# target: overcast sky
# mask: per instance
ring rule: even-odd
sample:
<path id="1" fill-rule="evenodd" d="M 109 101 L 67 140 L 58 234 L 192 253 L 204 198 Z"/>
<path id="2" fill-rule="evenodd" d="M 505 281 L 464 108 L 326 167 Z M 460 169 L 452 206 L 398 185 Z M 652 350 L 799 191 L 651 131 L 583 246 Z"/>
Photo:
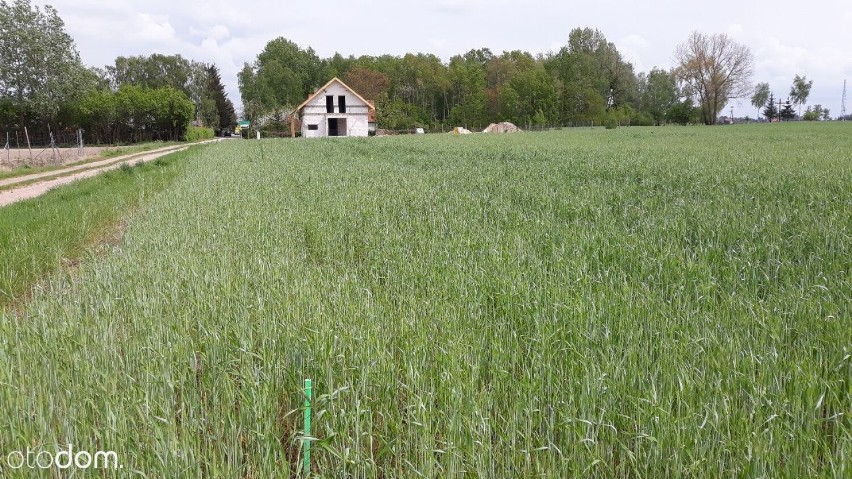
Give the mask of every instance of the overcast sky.
<path id="1" fill-rule="evenodd" d="M 605 0 L 583 1 L 436 0 L 432 1 L 338 0 L 289 2 L 260 0 L 241 1 L 155 0 L 35 0 L 33 4 L 50 4 L 57 8 L 87 65 L 104 67 L 120 55 L 180 54 L 186 58 L 218 64 L 230 98 L 240 107 L 236 75 L 245 62 L 253 62 L 268 41 L 283 36 L 326 57 L 340 51 L 342 55 L 432 53 L 445 60 L 474 48 L 486 47 L 497 53 L 518 48 L 536 54 L 556 50 L 567 42 L 568 34 L 575 27 L 599 28 L 634 66 L 637 73 L 655 67 L 671 68 L 674 49 L 694 30 L 710 33 L 725 33 L 751 48 L 755 61 L 755 82 L 768 81 L 775 95 L 786 98 L 795 73 L 815 81 L 808 103 L 829 107 L 833 116 L 839 114 L 844 77 L 852 81 L 852 0 L 793 1 L 789 0 L 712 0 L 708 1 L 664 0 L 645 2 Z M 736 116 L 757 114 L 747 99 L 733 104 Z"/>

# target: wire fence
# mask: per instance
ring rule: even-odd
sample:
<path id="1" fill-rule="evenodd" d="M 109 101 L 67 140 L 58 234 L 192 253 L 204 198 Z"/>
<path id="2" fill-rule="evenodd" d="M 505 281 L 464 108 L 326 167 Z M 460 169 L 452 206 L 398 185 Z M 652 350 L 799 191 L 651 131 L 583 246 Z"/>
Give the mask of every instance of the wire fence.
<path id="1" fill-rule="evenodd" d="M 24 166 L 53 166 L 72 162 L 85 157 L 92 152 L 85 147 L 82 129 L 54 131 L 49 128 L 42 130 L 25 127 L 20 130 L 16 130 L 3 132 L 0 142 L 4 143 L 3 149 L 0 153 L 0 167 L 7 168 L 14 168 Z"/>

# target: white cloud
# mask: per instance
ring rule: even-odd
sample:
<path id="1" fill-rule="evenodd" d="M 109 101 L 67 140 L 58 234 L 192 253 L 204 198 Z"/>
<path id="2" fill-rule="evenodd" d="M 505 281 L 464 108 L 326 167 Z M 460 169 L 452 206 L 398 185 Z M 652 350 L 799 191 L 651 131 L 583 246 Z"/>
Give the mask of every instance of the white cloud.
<path id="1" fill-rule="evenodd" d="M 227 26 L 220 24 L 212 26 L 209 32 L 210 37 L 220 41 L 229 37 L 230 37 L 230 31 Z"/>
<path id="2" fill-rule="evenodd" d="M 167 16 L 158 15 L 156 16 L 148 14 L 137 14 L 134 23 L 133 21 L 132 35 L 135 41 L 160 45 L 167 44 L 175 40 L 175 30 L 168 20 Z"/>

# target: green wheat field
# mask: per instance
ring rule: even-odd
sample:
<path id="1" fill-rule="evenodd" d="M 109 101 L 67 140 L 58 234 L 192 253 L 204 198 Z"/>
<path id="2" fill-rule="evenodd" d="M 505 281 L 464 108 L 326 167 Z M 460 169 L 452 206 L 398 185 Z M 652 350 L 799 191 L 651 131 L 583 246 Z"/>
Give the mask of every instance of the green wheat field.
<path id="1" fill-rule="evenodd" d="M 230 141 L 193 150 L 173 187 L 146 198 L 124 222 L 121 240 L 86 252 L 78 263 L 42 280 L 26 301 L 0 312 L 0 451 L 66 446 L 116 451 L 123 469 L 97 472 L 102 477 L 301 478 L 303 379 L 314 380 L 312 476 L 371 478 L 694 478 L 851 477 L 852 466 L 852 123 L 663 128 L 580 129 L 510 135 L 435 135 L 362 139 Z M 6 469 L 2 478 L 24 473 Z"/>

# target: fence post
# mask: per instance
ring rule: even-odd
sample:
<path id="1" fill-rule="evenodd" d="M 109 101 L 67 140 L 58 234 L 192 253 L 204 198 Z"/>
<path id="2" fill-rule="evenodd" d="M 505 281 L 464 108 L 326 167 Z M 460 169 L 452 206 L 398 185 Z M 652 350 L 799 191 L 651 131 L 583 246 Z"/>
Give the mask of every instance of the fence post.
<path id="1" fill-rule="evenodd" d="M 57 155 L 57 151 L 56 149 L 54 137 L 51 129 L 49 123 L 48 125 L 49 134 L 50 140 L 50 145 L 52 152 L 52 157 L 53 161 L 56 161 Z"/>
<path id="2" fill-rule="evenodd" d="M 27 127 L 24 127 L 25 136 L 27 144 L 27 145 L 29 152 L 30 162 L 31 164 L 33 160 L 32 155 L 32 151 L 29 137 Z"/>

